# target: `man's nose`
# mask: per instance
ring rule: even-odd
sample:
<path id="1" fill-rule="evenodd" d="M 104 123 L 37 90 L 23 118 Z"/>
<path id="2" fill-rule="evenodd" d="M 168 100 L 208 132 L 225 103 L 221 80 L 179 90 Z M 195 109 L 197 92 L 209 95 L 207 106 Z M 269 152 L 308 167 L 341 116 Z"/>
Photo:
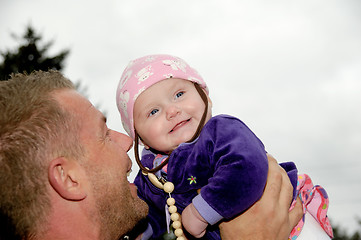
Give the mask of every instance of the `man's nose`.
<path id="1" fill-rule="evenodd" d="M 124 134 L 120 133 L 116 131 L 114 131 L 117 136 L 117 141 L 123 150 L 127 152 L 132 148 L 133 144 L 133 139 L 128 136 Z"/>

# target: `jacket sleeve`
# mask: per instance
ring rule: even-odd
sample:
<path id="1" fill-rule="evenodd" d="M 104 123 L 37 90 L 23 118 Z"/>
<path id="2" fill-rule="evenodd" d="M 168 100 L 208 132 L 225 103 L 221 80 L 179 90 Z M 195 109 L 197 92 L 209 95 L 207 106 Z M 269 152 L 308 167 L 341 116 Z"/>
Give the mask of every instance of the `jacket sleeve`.
<path id="1" fill-rule="evenodd" d="M 201 201 L 204 201 L 222 217 L 228 219 L 233 217 L 245 211 L 262 196 L 264 188 L 266 183 L 268 170 L 268 162 L 265 149 L 263 144 L 256 136 L 243 122 L 236 118 L 229 116 L 222 115 L 222 117 L 216 118 L 209 124 L 204 127 L 205 134 L 202 135 L 207 139 L 205 147 L 209 150 L 210 162 L 214 169 L 214 175 L 208 180 L 208 184 L 201 189 Z"/>

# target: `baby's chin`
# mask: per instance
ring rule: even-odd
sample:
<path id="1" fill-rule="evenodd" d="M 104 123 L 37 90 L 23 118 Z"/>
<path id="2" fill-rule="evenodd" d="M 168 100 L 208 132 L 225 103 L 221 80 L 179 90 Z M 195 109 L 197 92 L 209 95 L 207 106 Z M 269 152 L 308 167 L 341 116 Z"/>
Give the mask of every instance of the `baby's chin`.
<path id="1" fill-rule="evenodd" d="M 167 154 L 168 155 L 180 145 L 181 143 L 178 144 L 173 146 L 169 146 L 166 148 L 165 149 L 163 145 L 163 148 L 157 148 L 151 147 L 150 148 L 160 152 L 163 153 Z M 149 148 L 149 147 L 147 148 L 148 150 Z"/>
<path id="2" fill-rule="evenodd" d="M 192 138 L 187 138 L 187 140 L 183 140 L 178 142 L 171 147 L 167 150 L 168 153 L 171 152 L 180 146 L 181 144 L 189 142 Z"/>
<path id="3" fill-rule="evenodd" d="M 161 152 L 168 154 L 172 152 L 174 150 L 179 147 L 180 144 L 188 142 L 192 139 L 193 135 L 191 136 L 185 136 L 176 140 L 166 146 L 165 145 L 159 146 L 150 146 L 146 145 L 145 148 L 148 149 L 150 148 L 155 150 Z"/>

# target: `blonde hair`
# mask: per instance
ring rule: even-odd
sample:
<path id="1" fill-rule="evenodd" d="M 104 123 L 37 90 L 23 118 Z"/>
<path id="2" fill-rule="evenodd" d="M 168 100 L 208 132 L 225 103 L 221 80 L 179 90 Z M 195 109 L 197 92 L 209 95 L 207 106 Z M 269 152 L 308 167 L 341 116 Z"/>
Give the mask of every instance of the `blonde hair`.
<path id="1" fill-rule="evenodd" d="M 51 159 L 61 156 L 79 158 L 83 155 L 83 150 L 78 140 L 78 125 L 70 114 L 65 111 L 52 96 L 52 92 L 63 89 L 74 89 L 73 83 L 64 77 L 60 72 L 54 71 L 45 72 L 37 71 L 30 74 L 20 74 L 12 75 L 9 81 L 0 81 L 0 200 L 1 218 L 6 218 L 7 223 L 17 235 L 25 239 L 34 237 L 45 225 L 46 218 L 51 208 L 46 186 L 48 179 L 48 164 Z"/>

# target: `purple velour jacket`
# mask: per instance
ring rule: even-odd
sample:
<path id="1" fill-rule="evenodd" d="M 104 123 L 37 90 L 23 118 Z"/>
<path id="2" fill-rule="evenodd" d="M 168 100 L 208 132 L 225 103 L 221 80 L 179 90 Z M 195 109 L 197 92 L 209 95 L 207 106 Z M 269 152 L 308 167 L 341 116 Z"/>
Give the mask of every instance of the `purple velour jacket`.
<path id="1" fill-rule="evenodd" d="M 268 169 L 268 162 L 264 145 L 257 137 L 240 119 L 227 115 L 219 115 L 212 118 L 206 123 L 197 139 L 190 143 L 183 143 L 171 153 L 167 167 L 167 180 L 173 183 L 175 188 L 171 196 L 176 199 L 176 204 L 179 214 L 192 202 L 203 218 L 210 223 L 204 239 L 220 239 L 217 223 L 223 219 L 230 219 L 242 213 L 255 203 L 262 196 L 267 179 Z M 153 239 L 161 236 L 167 229 L 165 209 L 168 194 L 154 186 L 147 177 L 140 172 L 134 181 L 138 188 L 138 196 L 149 204 L 148 219 L 153 231 Z M 295 192 L 297 181 L 297 167 L 291 162 L 280 164 L 288 173 Z M 152 169 L 156 154 L 148 150 L 144 150 L 142 156 L 142 165 Z M 201 189 L 200 195 L 196 192 Z"/>

